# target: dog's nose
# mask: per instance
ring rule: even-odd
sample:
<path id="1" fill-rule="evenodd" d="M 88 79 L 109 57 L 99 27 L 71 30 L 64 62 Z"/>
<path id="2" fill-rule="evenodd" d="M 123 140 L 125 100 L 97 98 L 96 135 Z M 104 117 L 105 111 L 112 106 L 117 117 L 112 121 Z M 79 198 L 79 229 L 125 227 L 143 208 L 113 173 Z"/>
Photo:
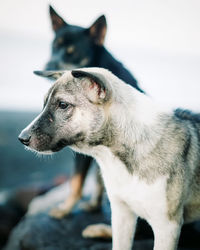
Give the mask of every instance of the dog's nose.
<path id="1" fill-rule="evenodd" d="M 20 141 L 22 143 L 27 146 L 29 145 L 31 137 L 27 132 L 23 131 L 22 131 L 18 137 L 18 138 Z"/>

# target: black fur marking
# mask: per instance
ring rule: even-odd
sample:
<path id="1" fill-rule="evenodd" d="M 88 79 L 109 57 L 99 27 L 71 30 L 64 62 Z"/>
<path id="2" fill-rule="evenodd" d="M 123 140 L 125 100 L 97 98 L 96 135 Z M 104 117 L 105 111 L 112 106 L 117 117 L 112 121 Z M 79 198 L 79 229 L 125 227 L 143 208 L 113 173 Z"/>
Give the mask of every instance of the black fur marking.
<path id="1" fill-rule="evenodd" d="M 96 134 L 90 138 L 89 143 L 88 141 L 89 146 L 96 146 L 101 145 L 105 146 L 110 147 L 114 144 L 116 136 L 115 131 L 114 133 L 113 125 L 112 121 L 109 121 L 104 128 L 99 131 L 98 134 Z"/>
<path id="2" fill-rule="evenodd" d="M 145 92 L 139 87 L 139 86 L 136 79 L 134 77 L 123 65 L 122 63 L 118 61 L 109 53 L 105 47 L 101 46 L 96 46 L 94 50 L 94 55 L 92 61 L 92 63 L 87 67 L 101 67 L 105 68 L 109 70 L 118 77 L 125 82 L 135 88 L 139 91 L 143 93 Z"/>
<path id="3" fill-rule="evenodd" d="M 182 121 L 189 121 L 187 122 L 191 124 L 190 125 L 194 127 L 193 132 L 196 133 L 196 137 L 198 138 L 198 145 L 200 148 L 200 114 L 198 113 L 194 113 L 188 110 L 180 109 L 176 109 L 174 112 L 175 117 L 176 117 Z M 188 137 L 186 138 L 185 139 L 185 144 L 184 155 L 185 161 L 190 148 L 192 134 L 191 136 L 189 128 L 187 132 Z"/>
<path id="4" fill-rule="evenodd" d="M 89 141 L 89 146 L 96 146 L 101 145 L 108 146 L 112 145 L 112 144 L 108 138 L 109 137 L 107 137 L 103 135 L 99 137 Z"/>
<path id="5" fill-rule="evenodd" d="M 69 145 L 67 140 L 63 139 L 61 139 L 52 149 L 53 152 L 55 152 L 59 151 L 64 148 L 64 147 Z"/>
<path id="6" fill-rule="evenodd" d="M 174 111 L 174 115 L 180 119 L 183 120 L 187 120 L 193 122 L 200 123 L 200 114 L 198 113 L 194 113 L 188 110 L 181 109 L 177 109 Z"/>
<path id="7" fill-rule="evenodd" d="M 68 139 L 63 139 L 59 140 L 55 146 L 51 149 L 54 153 L 55 152 L 59 151 L 65 147 L 68 146 L 74 145 L 79 142 L 84 141 L 85 137 L 84 133 L 78 133 L 78 134 L 72 137 L 66 138 Z"/>
<path id="8" fill-rule="evenodd" d="M 177 119 L 180 124 L 180 122 L 184 124 L 183 127 L 188 131 L 185 131 L 184 145 L 182 146 L 184 147 L 182 153 L 183 161 L 186 162 L 189 160 L 191 160 L 190 155 L 192 153 L 191 150 L 192 146 L 194 143 L 193 139 L 194 137 L 198 138 L 196 147 L 200 148 L 200 114 L 198 113 L 194 113 L 188 110 L 180 109 L 176 109 L 174 112 L 174 117 Z"/>
<path id="9" fill-rule="evenodd" d="M 189 150 L 190 152 L 191 146 L 191 134 L 188 134 L 187 138 L 186 138 L 184 147 L 182 156 L 183 156 L 184 161 L 187 161 Z"/>

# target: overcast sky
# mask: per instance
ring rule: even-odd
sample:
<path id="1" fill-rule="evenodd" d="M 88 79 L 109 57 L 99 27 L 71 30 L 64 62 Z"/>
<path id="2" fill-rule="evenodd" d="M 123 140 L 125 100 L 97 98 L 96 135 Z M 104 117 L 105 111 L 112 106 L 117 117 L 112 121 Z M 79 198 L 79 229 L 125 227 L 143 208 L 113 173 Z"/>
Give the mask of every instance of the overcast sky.
<path id="1" fill-rule="evenodd" d="M 49 83 L 32 75 L 33 70 L 42 68 L 49 56 L 50 48 L 50 42 L 54 36 L 51 30 L 48 12 L 48 4 L 51 3 L 56 10 L 67 22 L 88 27 L 100 14 L 105 14 L 108 22 L 108 30 L 106 38 L 106 47 L 134 73 L 141 85 L 151 96 L 172 106 L 180 105 L 200 110 L 199 90 L 200 86 L 200 0 L 125 0 L 121 1 L 107 0 L 96 1 L 92 0 L 81 1 L 77 0 L 70 1 L 64 0 L 49 1 L 45 0 L 1 0 L 0 5 L 0 61 L 2 78 L 0 84 L 0 109 L 41 109 L 42 97 L 49 87 Z"/>
<path id="2" fill-rule="evenodd" d="M 86 0 L 82 1 L 78 0 L 68 1 L 70 0 L 56 0 L 52 1 L 42 0 L 1 0 L 0 17 L 0 30 L 8 32 L 22 32 L 31 35 L 36 35 L 44 37 L 50 37 L 48 14 L 48 3 L 51 3 L 60 14 L 69 22 L 85 26 L 89 26 L 100 14 L 105 14 L 108 20 L 109 34 L 107 38 L 108 42 L 123 44 L 130 44 L 141 47 L 151 47 L 192 53 L 200 55 L 200 0 L 125 0 L 121 1 L 111 0 L 100 0 L 102 1 Z"/>

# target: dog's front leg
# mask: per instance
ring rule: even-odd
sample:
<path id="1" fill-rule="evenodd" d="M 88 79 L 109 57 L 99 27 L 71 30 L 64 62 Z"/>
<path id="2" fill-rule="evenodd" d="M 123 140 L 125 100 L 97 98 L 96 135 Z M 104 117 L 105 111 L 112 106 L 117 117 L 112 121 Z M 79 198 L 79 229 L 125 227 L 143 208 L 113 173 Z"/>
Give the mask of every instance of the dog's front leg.
<path id="1" fill-rule="evenodd" d="M 134 237 L 137 220 L 137 217 L 124 202 L 114 199 L 110 199 L 111 205 L 112 219 L 112 223 L 113 243 L 113 250 L 130 250 L 132 246 L 132 242 Z"/>
<path id="2" fill-rule="evenodd" d="M 176 221 L 170 221 L 168 220 L 166 221 L 161 218 L 154 224 L 153 222 L 152 229 L 153 227 L 154 237 L 154 250 L 176 250 L 180 234 L 182 223 L 174 222 Z"/>

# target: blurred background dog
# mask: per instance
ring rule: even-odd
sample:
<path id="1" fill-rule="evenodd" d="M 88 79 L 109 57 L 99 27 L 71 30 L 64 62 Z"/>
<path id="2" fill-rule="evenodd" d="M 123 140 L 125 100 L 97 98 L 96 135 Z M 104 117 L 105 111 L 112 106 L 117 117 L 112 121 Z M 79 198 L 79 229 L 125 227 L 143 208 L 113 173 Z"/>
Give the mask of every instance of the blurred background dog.
<path id="1" fill-rule="evenodd" d="M 106 19 L 104 15 L 100 16 L 89 28 L 85 28 L 78 26 L 69 24 L 60 16 L 55 11 L 52 6 L 49 6 L 49 11 L 53 30 L 55 33 L 55 37 L 52 43 L 52 50 L 50 59 L 46 65 L 45 70 L 63 70 L 84 67 L 100 67 L 108 69 L 120 78 L 141 92 L 143 92 L 133 75 L 118 61 L 112 56 L 104 46 L 104 42 L 107 29 Z M 60 218 L 70 213 L 73 208 L 82 195 L 83 185 L 89 169 L 93 161 L 91 157 L 80 155 L 82 154 L 76 154 L 75 159 L 75 172 L 71 179 L 71 192 L 68 198 L 56 208 L 52 210 L 50 214 L 56 218 Z M 82 205 L 83 208 L 89 210 L 95 210 L 99 208 L 101 204 L 103 189 L 102 182 L 97 171 L 96 170 L 97 178 L 97 185 L 96 194 L 92 196 L 92 200 L 88 203 Z"/>

